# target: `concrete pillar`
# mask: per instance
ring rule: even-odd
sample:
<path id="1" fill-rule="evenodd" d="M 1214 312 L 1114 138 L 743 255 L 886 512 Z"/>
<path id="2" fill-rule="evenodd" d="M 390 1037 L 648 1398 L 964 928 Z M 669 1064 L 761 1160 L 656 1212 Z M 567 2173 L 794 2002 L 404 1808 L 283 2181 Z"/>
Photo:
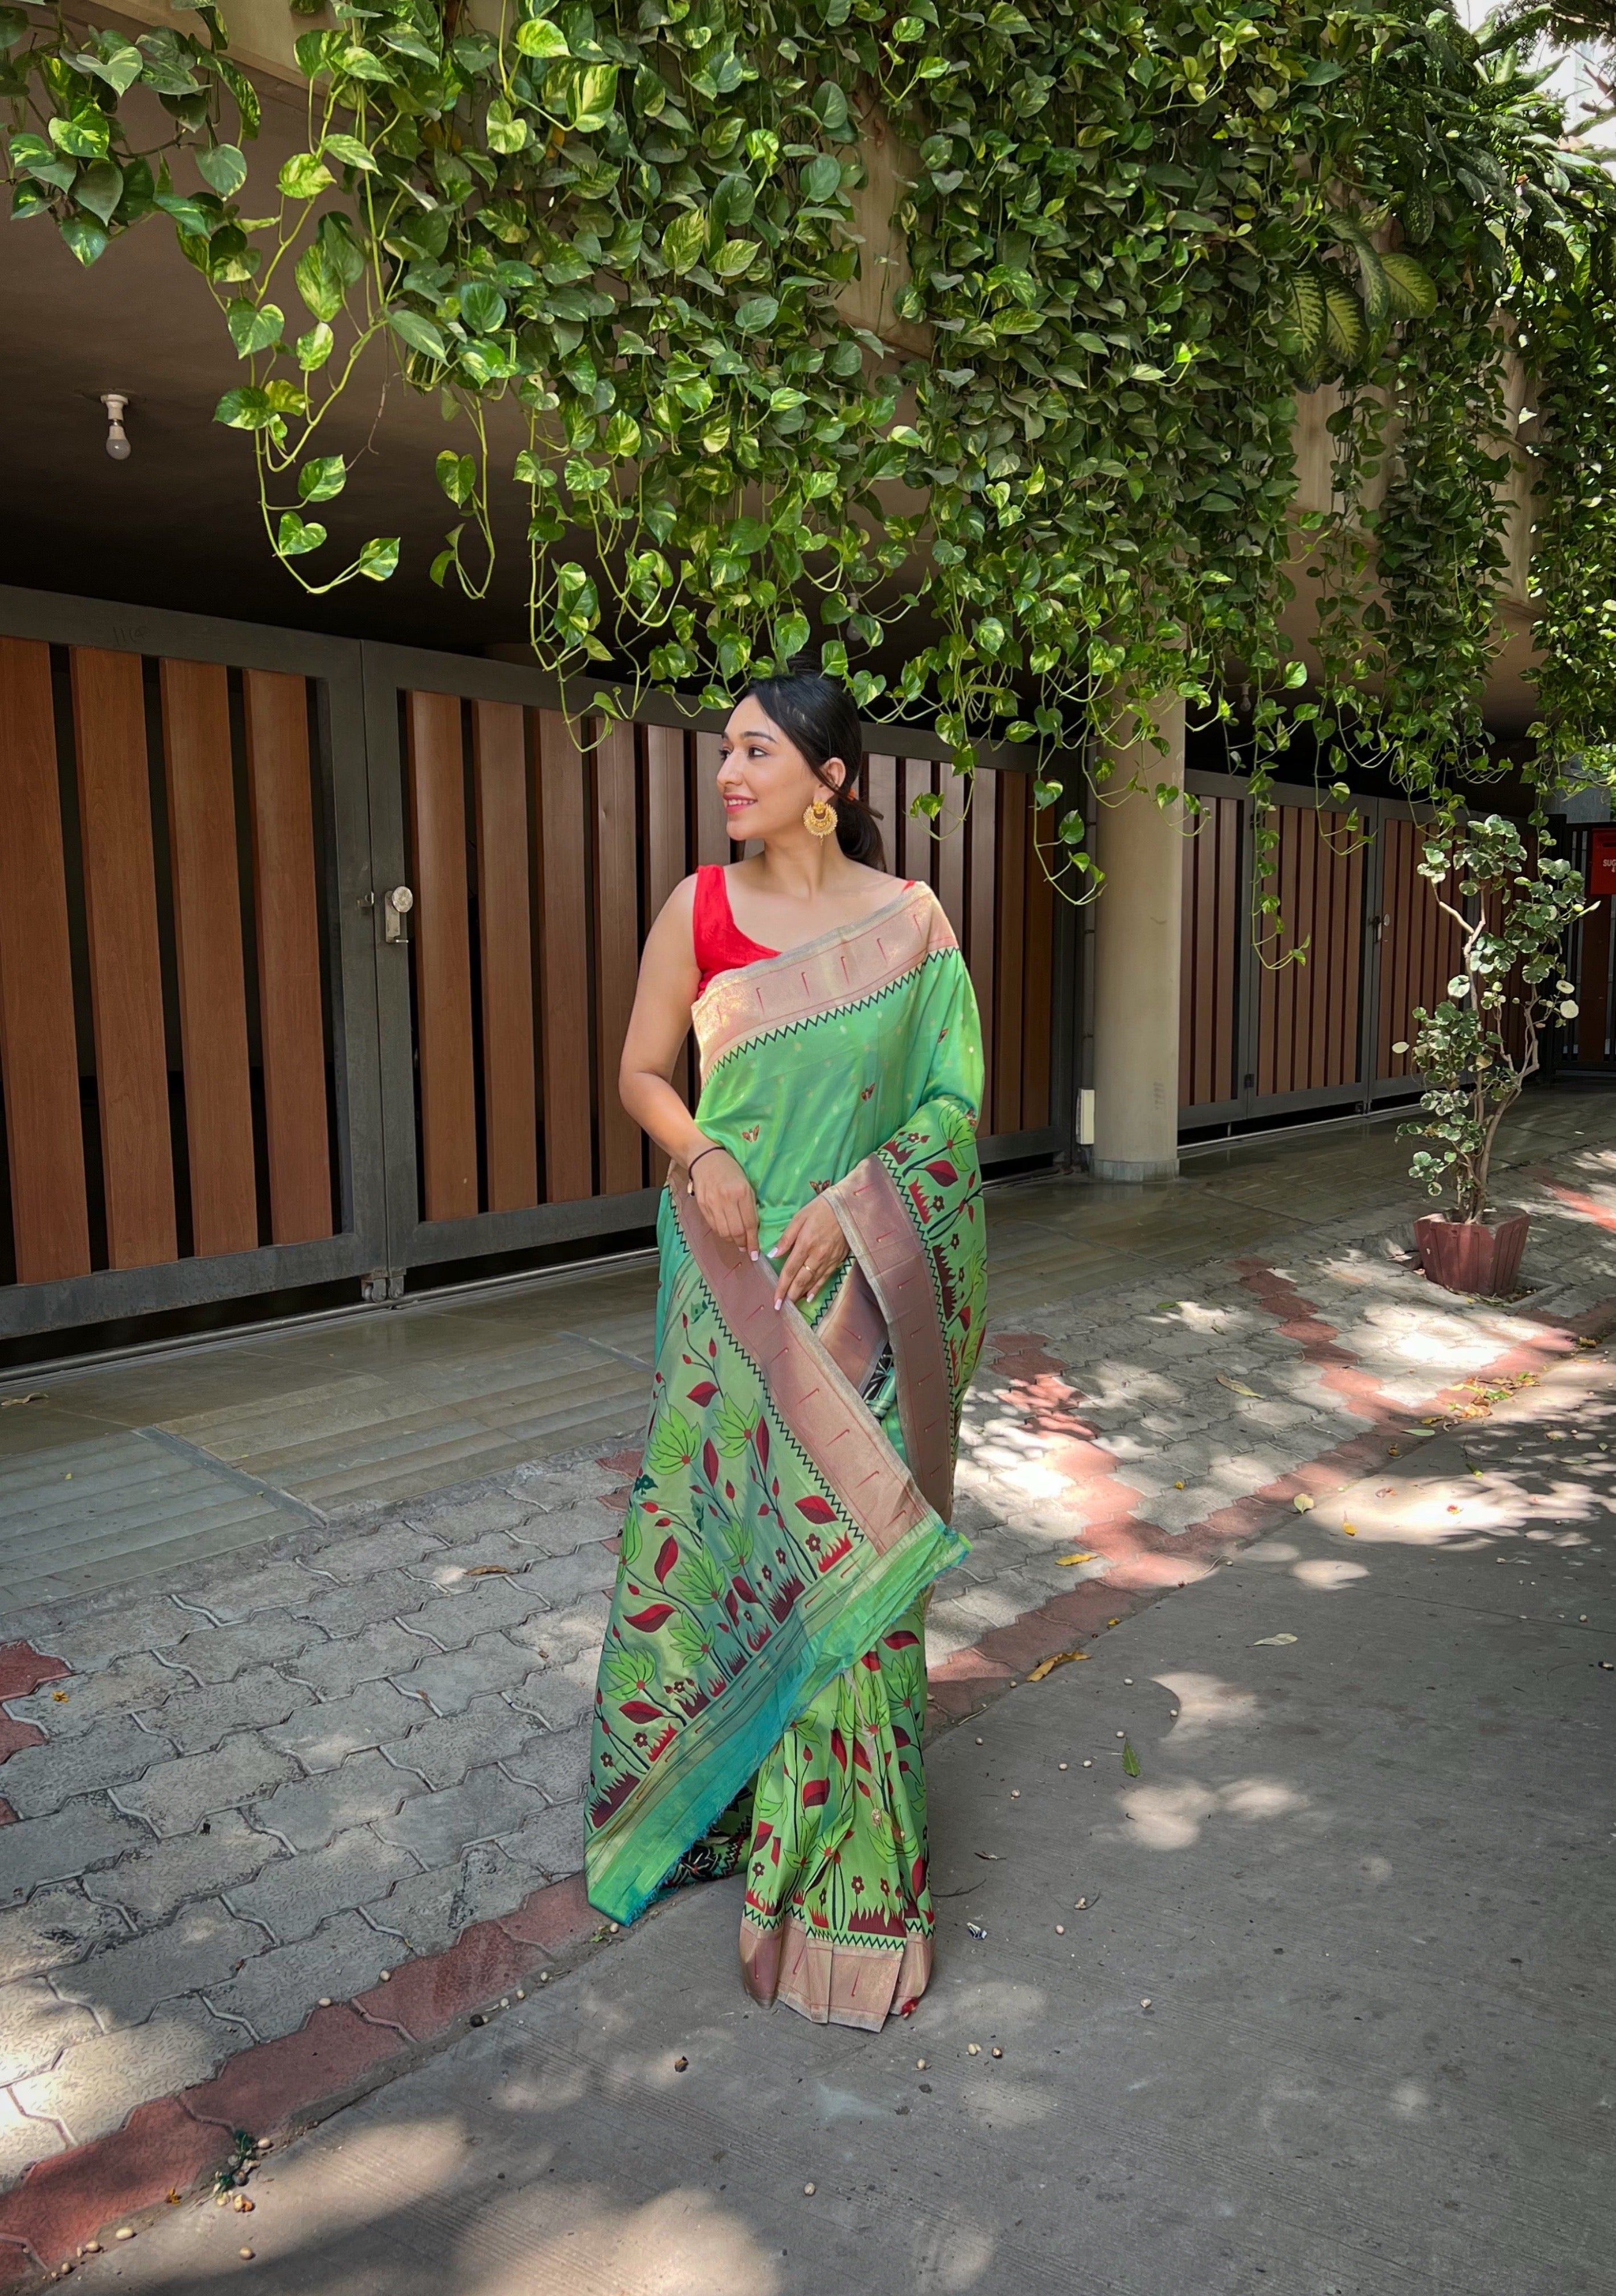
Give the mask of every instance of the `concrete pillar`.
<path id="1" fill-rule="evenodd" d="M 1165 756 L 1144 740 L 1118 750 L 1112 777 L 1103 791 L 1095 845 L 1107 880 L 1095 909 L 1095 1103 L 1092 1168 L 1097 1177 L 1138 1182 L 1177 1177 L 1180 964 L 1184 817 L 1180 805 L 1162 811 L 1149 794 L 1114 795 L 1135 777 L 1150 791 L 1164 782 L 1184 786 L 1185 706 L 1180 697 L 1163 698 L 1152 714 L 1169 748 Z"/>

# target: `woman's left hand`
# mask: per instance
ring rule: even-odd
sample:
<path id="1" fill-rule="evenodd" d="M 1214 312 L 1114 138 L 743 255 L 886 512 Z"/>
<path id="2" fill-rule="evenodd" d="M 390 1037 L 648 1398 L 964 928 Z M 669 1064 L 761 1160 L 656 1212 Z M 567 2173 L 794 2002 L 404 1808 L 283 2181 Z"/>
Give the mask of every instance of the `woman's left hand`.
<path id="1" fill-rule="evenodd" d="M 778 1312 L 786 1300 L 797 1301 L 814 1294 L 846 1259 L 849 1248 L 840 1222 L 831 1204 L 816 1198 L 795 1215 L 767 1257 L 781 1263 L 774 1305 Z"/>

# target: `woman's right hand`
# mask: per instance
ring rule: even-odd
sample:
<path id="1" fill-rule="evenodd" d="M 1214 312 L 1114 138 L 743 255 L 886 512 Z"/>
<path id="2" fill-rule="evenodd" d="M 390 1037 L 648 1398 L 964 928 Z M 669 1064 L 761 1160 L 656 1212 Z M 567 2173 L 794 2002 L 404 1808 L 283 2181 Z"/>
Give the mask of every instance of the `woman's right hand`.
<path id="1" fill-rule="evenodd" d="M 698 1150 L 689 1169 L 689 1183 L 700 1212 L 714 1233 L 747 1252 L 754 1261 L 759 1258 L 756 1196 L 743 1171 L 730 1152 L 714 1144 L 710 1152 Z"/>

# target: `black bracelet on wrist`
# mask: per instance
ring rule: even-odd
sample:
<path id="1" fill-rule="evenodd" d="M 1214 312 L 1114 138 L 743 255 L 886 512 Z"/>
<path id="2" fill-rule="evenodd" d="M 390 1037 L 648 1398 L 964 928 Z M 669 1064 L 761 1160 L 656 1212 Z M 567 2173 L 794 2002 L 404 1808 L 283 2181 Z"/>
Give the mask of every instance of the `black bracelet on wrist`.
<path id="1" fill-rule="evenodd" d="M 693 1196 L 693 1172 L 695 1166 L 704 1156 L 715 1152 L 730 1152 L 723 1148 L 722 1144 L 712 1144 L 701 1151 L 692 1159 L 687 1166 L 687 1195 Z"/>

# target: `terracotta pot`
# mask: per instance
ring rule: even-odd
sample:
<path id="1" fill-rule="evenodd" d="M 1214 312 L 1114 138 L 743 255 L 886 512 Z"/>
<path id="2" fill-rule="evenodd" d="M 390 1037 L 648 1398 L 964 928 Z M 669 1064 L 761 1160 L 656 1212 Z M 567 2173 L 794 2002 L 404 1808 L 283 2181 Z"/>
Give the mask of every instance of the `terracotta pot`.
<path id="1" fill-rule="evenodd" d="M 1519 1213 L 1497 1221 L 1458 1222 L 1443 1214 L 1426 1215 L 1415 1219 L 1415 1239 L 1421 1263 L 1428 1280 L 1453 1292 L 1492 1298 L 1508 1294 L 1514 1291 L 1530 1224 L 1529 1214 Z"/>

